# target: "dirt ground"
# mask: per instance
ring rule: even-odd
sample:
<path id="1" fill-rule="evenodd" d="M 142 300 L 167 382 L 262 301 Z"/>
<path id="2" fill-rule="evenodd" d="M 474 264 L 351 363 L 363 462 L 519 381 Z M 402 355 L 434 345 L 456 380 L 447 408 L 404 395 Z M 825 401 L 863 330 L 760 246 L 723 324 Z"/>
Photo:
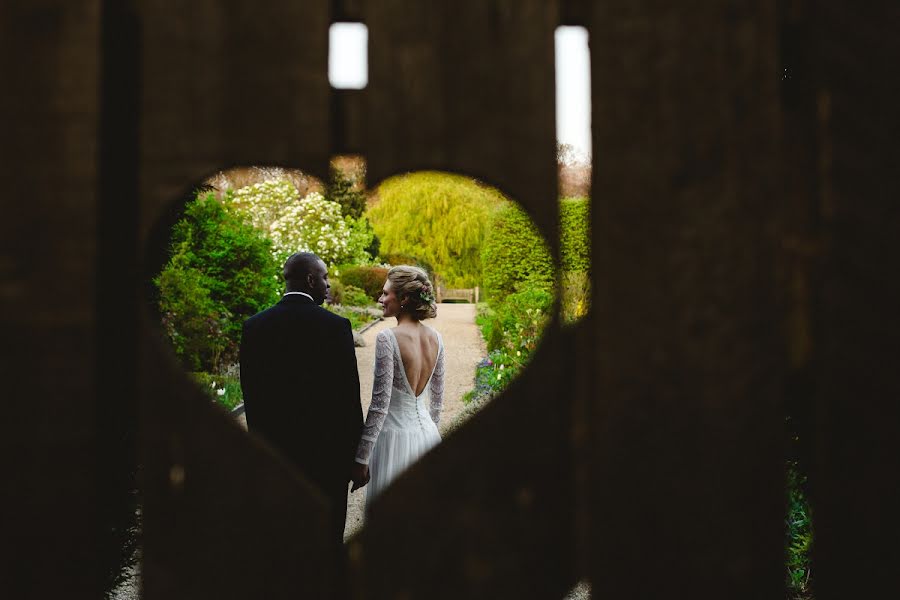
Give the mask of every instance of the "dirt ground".
<path id="1" fill-rule="evenodd" d="M 463 408 L 462 395 L 473 388 L 476 365 L 484 356 L 486 351 L 483 339 L 475 323 L 475 304 L 439 304 L 437 319 L 424 321 L 441 334 L 445 349 L 445 387 L 443 411 L 440 426 L 441 433 L 455 418 Z M 396 326 L 396 319 L 390 318 L 374 326 L 362 335 L 366 342 L 366 347 L 356 348 L 363 410 L 365 415 L 370 402 L 373 378 L 375 337 L 382 329 Z M 365 488 L 349 495 L 347 522 L 345 532 L 345 539 L 349 538 L 362 526 Z"/>

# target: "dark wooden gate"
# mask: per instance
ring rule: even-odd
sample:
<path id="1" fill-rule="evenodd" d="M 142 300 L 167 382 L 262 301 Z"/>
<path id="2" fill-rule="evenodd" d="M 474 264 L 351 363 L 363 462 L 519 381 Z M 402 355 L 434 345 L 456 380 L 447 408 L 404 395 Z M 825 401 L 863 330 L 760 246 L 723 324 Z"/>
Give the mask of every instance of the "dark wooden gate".
<path id="1" fill-rule="evenodd" d="M 896 167 L 898 12 L 896 2 L 798 1 L 665 2 L 641 0 L 286 1 L 6 0 L 0 8 L 3 217 L 0 221 L 0 294 L 5 412 L 2 592 L 9 598 L 97 598 L 103 585 L 102 557 L 138 452 L 144 523 L 144 595 L 147 599 L 324 597 L 332 568 L 322 537 L 323 508 L 316 493 L 261 441 L 247 435 L 189 385 L 150 320 L 144 286 L 177 201 L 198 181 L 222 167 L 247 164 L 288 165 L 323 176 L 330 154 L 353 151 L 366 155 L 372 184 L 398 172 L 428 168 L 465 173 L 495 185 L 523 204 L 556 252 L 553 32 L 562 23 L 584 24 L 590 32 L 593 88 L 593 308 L 588 318 L 571 330 L 552 324 L 531 367 L 510 389 L 394 486 L 348 551 L 358 598 L 560 598 L 580 578 L 590 579 L 595 598 L 776 598 L 784 594 L 784 419 L 787 402 L 805 403 L 807 455 L 815 509 L 817 598 L 898 597 L 898 381 L 898 179 Z M 370 85 L 362 92 L 333 92 L 326 78 L 327 29 L 337 19 L 363 20 L 370 30 Z"/>

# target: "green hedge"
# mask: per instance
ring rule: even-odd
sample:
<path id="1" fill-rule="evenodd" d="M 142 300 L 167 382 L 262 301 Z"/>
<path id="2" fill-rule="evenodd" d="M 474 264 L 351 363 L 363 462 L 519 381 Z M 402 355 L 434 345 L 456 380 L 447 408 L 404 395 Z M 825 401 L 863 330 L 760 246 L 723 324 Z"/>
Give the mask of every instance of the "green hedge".
<path id="1" fill-rule="evenodd" d="M 489 234 L 481 253 L 484 270 L 483 280 L 486 295 L 492 303 L 501 302 L 507 296 L 524 287 L 537 287 L 549 292 L 553 290 L 554 265 L 549 249 L 528 215 L 516 205 L 510 202 L 499 210 L 493 213 L 489 221 Z"/>
<path id="2" fill-rule="evenodd" d="M 590 268 L 590 253 L 589 202 L 587 198 L 565 198 L 560 200 L 560 220 L 562 269 L 567 272 L 587 272 Z"/>
<path id="3" fill-rule="evenodd" d="M 338 275 L 346 293 L 346 287 L 351 286 L 364 290 L 367 295 L 374 301 L 379 297 L 387 277 L 388 268 L 369 266 L 350 266 L 339 270 Z"/>
<path id="4" fill-rule="evenodd" d="M 159 306 L 164 328 L 186 370 L 216 372 L 236 361 L 243 320 L 277 302 L 282 285 L 279 267 L 272 255 L 272 243 L 235 211 L 224 206 L 211 193 L 197 197 L 187 205 L 183 217 L 173 229 L 169 261 L 154 282 L 159 291 Z"/>

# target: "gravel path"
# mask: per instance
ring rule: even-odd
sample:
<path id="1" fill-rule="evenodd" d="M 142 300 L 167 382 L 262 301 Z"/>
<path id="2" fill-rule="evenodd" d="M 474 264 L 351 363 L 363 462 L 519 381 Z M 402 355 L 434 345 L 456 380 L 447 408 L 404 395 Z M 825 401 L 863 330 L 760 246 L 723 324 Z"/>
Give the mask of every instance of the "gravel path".
<path id="1" fill-rule="evenodd" d="M 445 429 L 463 409 L 462 395 L 473 388 L 476 366 L 486 353 L 485 345 L 475 322 L 476 307 L 471 304 L 440 304 L 437 318 L 425 322 L 441 333 L 445 349 L 445 386 L 443 414 L 441 418 L 440 429 L 443 435 Z M 375 343 L 376 336 L 381 330 L 396 326 L 396 321 L 392 318 L 381 322 L 362 334 L 367 346 L 356 348 L 363 410 L 365 415 L 370 402 L 373 379 Z M 345 531 L 345 539 L 349 538 L 362 526 L 365 488 L 349 495 L 347 524 Z"/>

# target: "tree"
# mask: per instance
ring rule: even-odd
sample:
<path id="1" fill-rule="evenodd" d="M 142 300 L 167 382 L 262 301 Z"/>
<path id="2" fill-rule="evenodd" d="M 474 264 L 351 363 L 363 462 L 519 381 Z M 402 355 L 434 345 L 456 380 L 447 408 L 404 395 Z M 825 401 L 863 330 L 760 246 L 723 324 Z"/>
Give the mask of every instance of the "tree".
<path id="1" fill-rule="evenodd" d="M 367 213 L 381 242 L 381 255 L 408 255 L 429 264 L 446 285 L 452 287 L 473 287 L 481 284 L 482 268 L 480 248 L 486 238 L 489 218 L 506 200 L 499 192 L 472 179 L 457 175 L 434 172 L 420 172 L 393 177 L 383 182 L 377 189 L 379 200 Z"/>
<path id="2" fill-rule="evenodd" d="M 366 207 L 366 201 L 364 193 L 356 188 L 354 182 L 345 176 L 341 170 L 334 166 L 331 167 L 331 180 L 326 191 L 326 198 L 331 201 L 339 204 L 343 215 L 358 219 L 364 214 Z"/>
<path id="3" fill-rule="evenodd" d="M 519 206 L 511 202 L 507 202 L 492 215 L 488 225 L 489 233 L 482 249 L 481 256 L 484 267 L 484 283 L 485 291 L 492 303 L 502 302 L 507 296 L 527 287 L 542 289 L 549 293 L 553 291 L 555 268 L 551 253 L 546 243 L 530 218 Z"/>
<path id="4" fill-rule="evenodd" d="M 235 361 L 243 320 L 276 302 L 281 290 L 280 266 L 273 256 L 271 242 L 236 210 L 217 201 L 213 193 L 199 196 L 187 205 L 183 218 L 174 226 L 169 261 L 154 282 L 159 290 L 159 306 L 165 330 L 178 356 L 189 370 L 216 371 Z"/>

